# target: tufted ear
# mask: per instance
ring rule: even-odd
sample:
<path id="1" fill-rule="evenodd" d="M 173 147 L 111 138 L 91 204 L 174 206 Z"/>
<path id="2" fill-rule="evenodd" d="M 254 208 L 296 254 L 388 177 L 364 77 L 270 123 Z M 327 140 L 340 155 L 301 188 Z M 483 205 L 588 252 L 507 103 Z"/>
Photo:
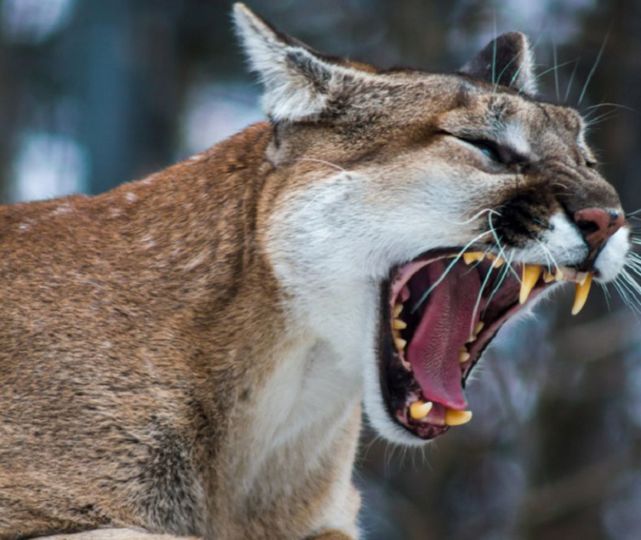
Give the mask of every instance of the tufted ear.
<path id="1" fill-rule="evenodd" d="M 461 68 L 459 72 L 490 83 L 496 83 L 513 88 L 525 94 L 534 95 L 537 91 L 536 77 L 534 73 L 534 59 L 532 49 L 526 36 L 519 32 L 509 32 L 501 35 L 491 42 L 478 54 Z"/>
<path id="2" fill-rule="evenodd" d="M 263 104 L 266 113 L 275 121 L 287 120 L 293 121 L 316 115 L 323 111 L 330 96 L 339 92 L 344 79 L 344 69 L 323 58 L 301 43 L 276 31 L 266 22 L 241 3 L 235 3 L 233 13 L 236 31 L 242 43 L 251 68 L 259 75 L 264 87 Z"/>

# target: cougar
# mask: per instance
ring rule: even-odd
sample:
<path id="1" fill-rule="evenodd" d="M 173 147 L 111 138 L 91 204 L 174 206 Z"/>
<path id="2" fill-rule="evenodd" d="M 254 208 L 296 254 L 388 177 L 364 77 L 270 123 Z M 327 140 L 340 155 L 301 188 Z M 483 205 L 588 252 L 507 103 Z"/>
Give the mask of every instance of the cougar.
<path id="1" fill-rule="evenodd" d="M 216 539 L 358 539 L 359 496 L 351 480 L 361 421 L 361 402 L 373 427 L 385 438 L 401 445 L 421 445 L 472 418 L 463 389 L 468 375 L 502 325 L 557 287 L 575 287 L 574 314 L 585 304 L 592 281 L 610 282 L 623 270 L 629 250 L 629 230 L 616 191 L 598 172 L 597 162 L 585 139 L 585 122 L 576 110 L 538 100 L 531 47 L 523 33 L 501 34 L 455 74 L 435 74 L 409 69 L 387 70 L 326 56 L 277 31 L 242 4 L 234 5 L 235 26 L 251 66 L 264 85 L 263 104 L 267 119 L 203 152 L 155 174 L 94 197 L 77 196 L 0 207 L 0 537 L 6 539 L 77 533 L 87 538 L 139 538 L 148 533 Z"/>

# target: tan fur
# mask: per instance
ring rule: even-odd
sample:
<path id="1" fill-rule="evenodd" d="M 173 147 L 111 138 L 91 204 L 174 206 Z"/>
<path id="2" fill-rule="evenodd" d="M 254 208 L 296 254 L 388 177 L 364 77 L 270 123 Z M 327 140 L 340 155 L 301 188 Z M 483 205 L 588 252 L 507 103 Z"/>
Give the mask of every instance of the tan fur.
<path id="1" fill-rule="evenodd" d="M 250 529 L 241 534 L 218 532 L 237 528 L 247 510 L 228 508 L 240 472 L 221 466 L 246 459 L 240 445 L 249 441 L 228 431 L 230 426 L 247 424 L 255 392 L 267 378 L 286 343 L 275 343 L 285 324 L 279 311 L 280 294 L 260 246 L 259 232 L 269 211 L 275 187 L 264 183 L 274 169 L 261 156 L 270 137 L 270 128 L 262 123 L 195 159 L 95 198 L 78 197 L 2 208 L 1 298 L 3 309 L 1 358 L 3 443 L 0 453 L 0 529 L 3 537 L 122 524 L 178 533 L 204 532 L 202 517 L 206 510 L 229 517 L 216 519 L 217 537 L 265 537 L 281 528 L 304 536 L 308 514 L 331 493 L 331 465 L 342 452 L 350 464 L 357 435 L 348 430 L 327 449 L 325 467 L 302 477 L 295 497 L 281 500 L 274 485 L 270 498 L 251 507 L 264 517 L 248 521 Z M 162 508 L 132 515 L 133 504 Z M 156 466 L 167 485 L 157 485 L 151 473 Z M 178 475 L 181 483 L 173 494 L 166 495 Z M 174 497 L 162 514 L 163 498 Z M 186 506 L 183 517 L 171 505 Z M 356 421 L 360 412 L 354 407 L 351 417 Z"/>
<path id="2" fill-rule="evenodd" d="M 41 537 L 41 540 L 171 540 L 177 537 L 166 535 L 157 535 L 146 533 L 144 531 L 128 529 L 105 529 L 101 530 L 95 530 L 81 533 L 57 535 L 53 536 Z M 180 537 L 184 540 L 197 540 L 196 537 Z"/>
<path id="3" fill-rule="evenodd" d="M 413 257 L 433 245 L 463 245 L 487 223 L 469 218 L 482 209 L 504 205 L 525 194 L 533 215 L 545 220 L 561 207 L 619 206 L 615 192 L 585 161 L 590 152 L 580 140 L 581 120 L 573 110 L 535 102 L 512 90 L 459 76 L 429 75 L 416 72 L 381 73 L 358 64 L 338 64 L 328 87 L 323 112 L 309 118 L 257 124 L 209 150 L 161 172 L 95 197 L 82 196 L 0 207 L 0 539 L 64 533 L 61 538 L 111 538 L 107 532 L 70 536 L 91 529 L 133 528 L 159 534 L 196 535 L 210 539 L 313 538 L 328 540 L 356 538 L 359 497 L 350 480 L 360 426 L 363 362 L 373 363 L 374 335 L 358 332 L 373 325 L 371 295 L 391 265 Z M 479 155 L 452 136 L 488 130 L 488 117 L 519 126 L 538 167 L 497 176 Z M 428 196 L 427 216 L 436 221 L 467 220 L 465 226 L 448 226 L 448 237 L 429 238 L 430 223 L 407 222 L 405 208 L 418 201 L 416 193 Z M 384 233 L 399 240 L 360 247 L 361 237 Z M 343 282 L 353 298 L 332 287 Z M 562 175 L 564 188 L 549 187 Z M 313 387 L 323 375 L 328 377 L 325 386 Z"/>

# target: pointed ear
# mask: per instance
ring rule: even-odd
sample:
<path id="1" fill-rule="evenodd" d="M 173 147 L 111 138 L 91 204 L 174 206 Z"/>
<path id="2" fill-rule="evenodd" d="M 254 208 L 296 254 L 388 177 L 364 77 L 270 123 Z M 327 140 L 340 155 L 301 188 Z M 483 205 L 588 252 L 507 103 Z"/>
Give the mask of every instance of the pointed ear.
<path id="1" fill-rule="evenodd" d="M 534 56 L 527 37 L 519 32 L 509 32 L 501 35 L 491 42 L 478 54 L 461 68 L 460 72 L 470 76 L 493 84 L 495 83 L 514 88 L 520 92 L 531 95 L 537 93 L 536 77 L 534 73 Z"/>
<path id="2" fill-rule="evenodd" d="M 285 120 L 294 121 L 316 115 L 323 111 L 331 93 L 335 93 L 342 78 L 335 65 L 321 58 L 300 42 L 279 33 L 242 3 L 235 3 L 233 10 L 235 28 L 245 50 L 251 69 L 258 73 L 264 86 L 263 105 L 266 113 L 275 121 Z"/>

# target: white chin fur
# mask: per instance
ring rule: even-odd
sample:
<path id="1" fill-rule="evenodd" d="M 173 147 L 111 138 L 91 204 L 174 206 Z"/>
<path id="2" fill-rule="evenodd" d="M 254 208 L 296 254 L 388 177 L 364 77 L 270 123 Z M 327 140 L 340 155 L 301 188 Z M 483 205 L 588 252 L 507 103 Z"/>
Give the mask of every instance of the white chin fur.
<path id="1" fill-rule="evenodd" d="M 628 227 L 623 227 L 616 232 L 608 241 L 595 261 L 595 268 L 599 273 L 599 281 L 606 282 L 612 281 L 622 270 L 625 265 L 627 255 L 630 248 L 629 235 L 629 231 Z"/>
<path id="2" fill-rule="evenodd" d="M 423 446 L 429 442 L 418 437 L 410 433 L 392 420 L 384 403 L 380 385 L 380 380 L 378 370 L 378 365 L 376 361 L 366 362 L 365 369 L 365 384 L 364 401 L 365 411 L 372 427 L 382 436 L 389 441 L 400 445 L 411 446 Z"/>

